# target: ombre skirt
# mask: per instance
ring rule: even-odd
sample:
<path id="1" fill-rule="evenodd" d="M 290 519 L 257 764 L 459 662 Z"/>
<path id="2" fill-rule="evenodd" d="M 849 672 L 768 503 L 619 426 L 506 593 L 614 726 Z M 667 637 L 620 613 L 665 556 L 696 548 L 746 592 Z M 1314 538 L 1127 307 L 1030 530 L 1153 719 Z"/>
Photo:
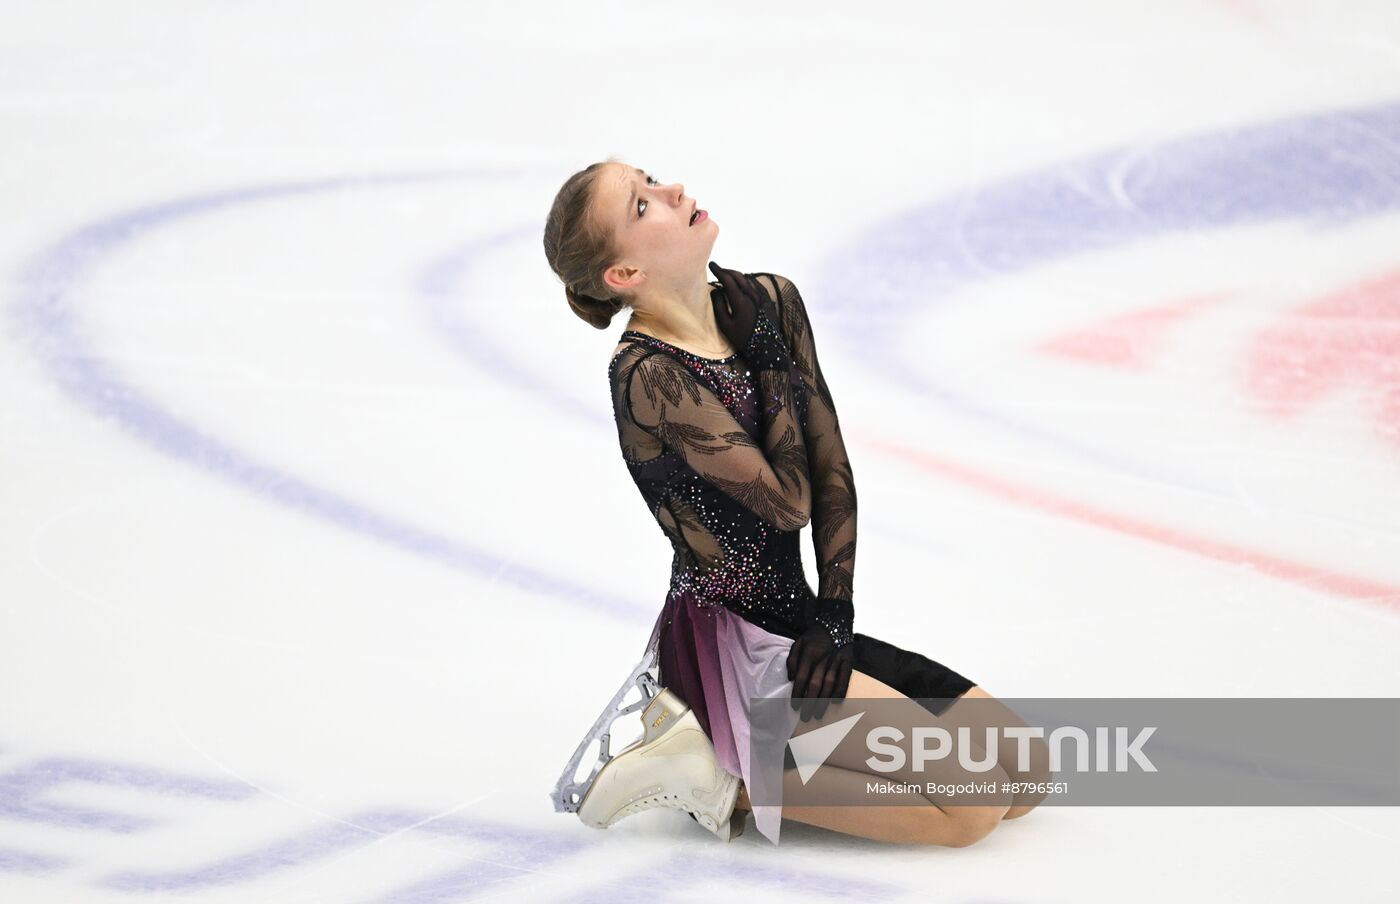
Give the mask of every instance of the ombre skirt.
<path id="1" fill-rule="evenodd" d="M 651 642 L 656 649 L 660 683 L 687 704 L 712 742 L 718 764 L 752 788 L 750 768 L 750 699 L 790 699 L 793 685 L 787 677 L 787 659 L 793 639 L 769 631 L 722 606 L 701 604 L 692 591 L 670 593 L 652 631 Z M 858 632 L 854 633 L 854 668 L 878 679 L 938 715 L 976 683 L 957 672 L 922 655 Z M 782 805 L 755 806 L 752 814 L 758 830 L 774 844 L 778 844 Z"/>

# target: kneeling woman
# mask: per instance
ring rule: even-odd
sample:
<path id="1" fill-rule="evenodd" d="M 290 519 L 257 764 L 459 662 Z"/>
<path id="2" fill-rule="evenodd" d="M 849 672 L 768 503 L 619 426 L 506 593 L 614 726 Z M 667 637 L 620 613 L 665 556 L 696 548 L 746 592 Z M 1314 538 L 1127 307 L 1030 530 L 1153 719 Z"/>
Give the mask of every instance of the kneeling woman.
<path id="1" fill-rule="evenodd" d="M 805 719 L 820 715 L 828 698 L 944 698 L 932 714 L 956 723 L 956 706 L 967 698 L 991 698 L 970 679 L 930 659 L 853 630 L 852 590 L 856 545 L 856 490 L 834 403 L 818 364 L 812 326 L 797 286 L 782 276 L 709 267 L 717 281 L 707 281 L 706 265 L 719 227 L 677 183 L 664 184 L 634 167 L 606 160 L 571 176 L 558 194 L 545 231 L 545 251 L 575 313 L 600 330 L 625 306 L 632 312 L 608 367 L 622 456 L 647 505 L 674 548 L 670 588 L 647 645 L 659 662 L 660 682 L 693 711 L 720 768 L 750 784 L 748 700 L 791 696 Z M 980 839 L 1005 819 L 1026 813 L 1036 801 L 1006 798 L 987 806 L 937 806 L 925 798 L 909 806 L 753 807 L 758 829 L 776 844 L 782 817 L 872 839 L 962 846 Z M 819 572 L 815 594 L 805 576 L 798 541 L 810 520 Z M 863 782 L 873 776 L 852 763 L 825 766 L 827 781 Z M 1013 744 L 983 778 L 1020 778 Z M 751 809 L 742 786 L 733 807 Z"/>

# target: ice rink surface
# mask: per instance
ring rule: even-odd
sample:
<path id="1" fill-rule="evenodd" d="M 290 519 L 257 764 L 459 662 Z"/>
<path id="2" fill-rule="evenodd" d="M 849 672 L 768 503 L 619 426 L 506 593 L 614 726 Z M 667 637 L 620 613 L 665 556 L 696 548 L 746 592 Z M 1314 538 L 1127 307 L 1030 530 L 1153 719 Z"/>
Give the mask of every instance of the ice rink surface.
<path id="1" fill-rule="evenodd" d="M 567 175 L 611 154 L 686 188 L 721 229 L 712 256 L 722 267 L 785 274 L 804 292 L 861 499 L 855 628 L 948 663 L 996 696 L 1400 697 L 1400 5 L 1227 2 L 900 4 L 7 3 L 0 85 L 4 318 L 0 462 L 0 900 L 77 902 L 706 901 L 752 892 L 772 901 L 1393 901 L 1400 820 L 1393 808 L 1042 807 L 965 849 L 887 846 L 788 822 L 777 848 L 752 829 L 727 846 L 675 811 L 648 811 L 601 833 L 551 809 L 548 793 L 572 750 L 637 658 L 666 591 L 671 549 L 637 496 L 618 451 L 605 369 L 624 319 L 598 333 L 572 315 L 540 249 L 545 213 Z"/>

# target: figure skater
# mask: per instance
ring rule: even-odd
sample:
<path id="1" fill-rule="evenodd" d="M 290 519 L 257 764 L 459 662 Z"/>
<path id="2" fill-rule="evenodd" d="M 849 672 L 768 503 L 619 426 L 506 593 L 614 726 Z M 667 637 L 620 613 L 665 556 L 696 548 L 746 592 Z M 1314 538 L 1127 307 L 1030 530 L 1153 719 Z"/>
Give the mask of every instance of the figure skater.
<path id="1" fill-rule="evenodd" d="M 682 808 L 726 840 L 740 831 L 750 809 L 761 832 L 777 844 L 779 817 L 875 840 L 966 846 L 1033 808 L 1044 795 L 1004 795 L 986 806 L 942 806 L 926 797 L 904 805 L 755 807 L 747 797 L 750 699 L 788 697 L 804 722 L 822 715 L 829 701 L 850 698 L 920 698 L 921 712 L 959 725 L 958 707 L 966 698 L 994 699 L 965 676 L 925 656 L 853 630 L 853 583 L 857 530 L 856 488 L 831 393 L 819 368 L 812 324 L 796 284 L 779 274 L 735 271 L 707 262 L 720 227 L 677 183 L 662 183 L 640 169 L 609 158 L 570 176 L 556 196 L 544 233 L 545 252 L 575 314 L 602 330 L 624 306 L 632 312 L 607 368 L 622 457 L 646 504 L 674 550 L 670 586 L 647 643 L 666 691 L 648 706 L 640 745 L 657 744 L 668 725 L 684 716 L 669 743 L 700 744 L 718 768 L 713 800 L 687 796 L 694 775 L 657 793 L 659 775 L 598 773 L 612 780 L 605 792 L 591 787 L 588 796 L 608 802 L 579 810 L 588 823 L 601 826 L 651 805 Z M 994 769 L 979 778 L 1044 780 L 1048 758 L 1043 742 L 1035 745 L 1031 770 L 1019 770 L 1015 743 L 999 745 Z M 823 764 L 824 780 L 854 787 L 874 775 L 860 760 Z M 800 555 L 800 531 L 811 521 L 819 587 L 810 589 Z"/>

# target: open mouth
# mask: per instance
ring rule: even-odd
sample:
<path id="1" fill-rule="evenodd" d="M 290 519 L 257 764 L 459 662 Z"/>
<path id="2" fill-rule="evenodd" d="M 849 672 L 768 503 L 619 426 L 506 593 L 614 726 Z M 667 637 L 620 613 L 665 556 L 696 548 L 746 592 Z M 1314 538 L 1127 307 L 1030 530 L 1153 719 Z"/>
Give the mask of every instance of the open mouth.
<path id="1" fill-rule="evenodd" d="M 692 226 L 704 219 L 707 218 L 707 213 L 705 210 L 697 208 L 693 213 L 690 219 L 690 225 Z"/>

